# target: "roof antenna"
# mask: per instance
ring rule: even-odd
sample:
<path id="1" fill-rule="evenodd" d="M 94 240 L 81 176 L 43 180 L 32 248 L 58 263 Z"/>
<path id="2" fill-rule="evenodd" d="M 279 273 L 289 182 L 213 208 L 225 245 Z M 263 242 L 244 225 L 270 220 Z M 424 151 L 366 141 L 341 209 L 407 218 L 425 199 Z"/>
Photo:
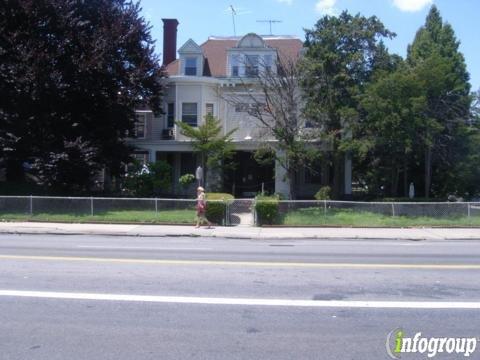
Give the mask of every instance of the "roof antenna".
<path id="1" fill-rule="evenodd" d="M 270 35 L 273 35 L 272 30 L 272 24 L 277 23 L 282 23 L 282 21 L 278 20 L 274 20 L 270 19 L 268 20 L 257 20 L 257 22 L 262 23 L 269 23 L 270 33 Z"/>
<path id="2" fill-rule="evenodd" d="M 230 5 L 230 7 L 232 14 L 233 28 L 234 32 L 234 36 L 236 36 L 236 30 L 235 17 L 237 14 L 237 13 L 234 7 L 232 6 L 234 5 Z"/>

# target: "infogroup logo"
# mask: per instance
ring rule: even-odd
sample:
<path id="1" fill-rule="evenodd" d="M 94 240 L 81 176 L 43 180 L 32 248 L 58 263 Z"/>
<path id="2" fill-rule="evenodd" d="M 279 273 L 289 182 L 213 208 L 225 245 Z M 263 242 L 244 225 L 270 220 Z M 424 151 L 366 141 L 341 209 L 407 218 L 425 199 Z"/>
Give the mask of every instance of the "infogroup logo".
<path id="1" fill-rule="evenodd" d="M 476 338 L 434 337 L 422 337 L 422 333 L 418 332 L 412 337 L 406 337 L 403 328 L 397 328 L 388 334 L 386 342 L 386 349 L 389 356 L 393 359 L 401 359 L 401 354 L 408 353 L 412 353 L 427 354 L 428 358 L 433 358 L 439 354 L 445 353 L 448 354 L 457 354 L 458 356 L 469 357 L 475 352 L 478 339 Z"/>

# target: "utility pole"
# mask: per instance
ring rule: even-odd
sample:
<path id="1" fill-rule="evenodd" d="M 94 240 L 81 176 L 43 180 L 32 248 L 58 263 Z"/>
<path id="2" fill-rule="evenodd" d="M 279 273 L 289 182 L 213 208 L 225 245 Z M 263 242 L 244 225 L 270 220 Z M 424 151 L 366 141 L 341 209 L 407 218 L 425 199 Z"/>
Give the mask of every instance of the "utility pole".
<path id="1" fill-rule="evenodd" d="M 282 23 L 282 21 L 278 20 L 274 20 L 270 19 L 268 20 L 257 20 L 258 23 L 269 23 L 270 35 L 273 35 L 272 28 L 272 24 L 278 23 Z"/>

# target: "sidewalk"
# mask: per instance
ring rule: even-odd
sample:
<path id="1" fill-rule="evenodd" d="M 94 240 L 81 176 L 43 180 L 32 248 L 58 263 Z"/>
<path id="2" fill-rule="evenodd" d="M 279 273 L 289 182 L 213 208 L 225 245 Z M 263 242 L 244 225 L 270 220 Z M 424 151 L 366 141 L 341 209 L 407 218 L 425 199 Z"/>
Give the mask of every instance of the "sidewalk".
<path id="1" fill-rule="evenodd" d="M 203 228 L 197 229 L 192 226 L 142 225 L 80 224 L 55 223 L 17 222 L 0 222 L 0 234 L 47 234 L 70 235 L 99 235 L 122 236 L 138 236 L 161 237 L 169 236 L 188 237 L 195 236 L 240 239 L 394 239 L 417 240 L 441 240 L 450 239 L 458 240 L 467 239 L 480 240 L 480 228 L 460 228 L 456 229 L 450 228 L 407 228 L 403 229 L 393 228 L 268 228 L 246 227 L 217 227 L 210 229 Z"/>

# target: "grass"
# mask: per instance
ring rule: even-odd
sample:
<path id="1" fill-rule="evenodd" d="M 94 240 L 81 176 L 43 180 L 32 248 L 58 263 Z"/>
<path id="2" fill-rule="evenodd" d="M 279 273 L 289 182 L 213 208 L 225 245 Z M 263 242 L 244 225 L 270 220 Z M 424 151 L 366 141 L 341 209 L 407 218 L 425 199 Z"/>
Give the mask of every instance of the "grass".
<path id="1" fill-rule="evenodd" d="M 0 220 L 9 221 L 39 221 L 62 222 L 89 223 L 91 222 L 126 223 L 171 224 L 193 224 L 196 214 L 194 209 L 183 209 L 181 210 L 165 210 L 156 212 L 154 211 L 107 211 L 93 215 L 87 214 L 77 214 L 73 213 L 69 214 L 51 213 L 40 213 L 32 215 L 21 213 L 0 213 Z"/>
<path id="2" fill-rule="evenodd" d="M 425 217 L 390 216 L 369 212 L 354 211 L 346 209 L 336 210 L 328 209 L 326 217 L 323 208 L 307 208 L 303 209 L 292 210 L 282 216 L 278 224 L 289 226 L 335 226 L 358 227 L 404 227 L 435 226 L 458 227 L 480 226 L 480 216 L 439 218 Z M 32 215 L 21 213 L 0 213 L 0 221 L 39 221 L 85 223 L 92 222 L 121 223 L 166 224 L 192 224 L 195 219 L 195 209 L 183 209 L 181 210 L 162 210 L 157 213 L 153 211 L 132 210 L 120 211 L 108 211 L 96 214 L 92 216 L 90 214 L 40 213 Z"/>
<path id="3" fill-rule="evenodd" d="M 307 208 L 305 209 L 293 210 L 283 215 L 280 221 L 280 225 L 295 226 L 338 226 L 361 227 L 406 227 L 429 226 L 463 227 L 476 226 L 480 226 L 480 216 L 447 217 L 443 218 L 439 217 L 435 218 L 431 217 L 416 217 L 398 216 L 394 217 L 371 212 L 358 211 L 354 211 L 346 209 L 340 210 L 336 210 L 328 209 L 326 217 L 323 208 Z"/>

